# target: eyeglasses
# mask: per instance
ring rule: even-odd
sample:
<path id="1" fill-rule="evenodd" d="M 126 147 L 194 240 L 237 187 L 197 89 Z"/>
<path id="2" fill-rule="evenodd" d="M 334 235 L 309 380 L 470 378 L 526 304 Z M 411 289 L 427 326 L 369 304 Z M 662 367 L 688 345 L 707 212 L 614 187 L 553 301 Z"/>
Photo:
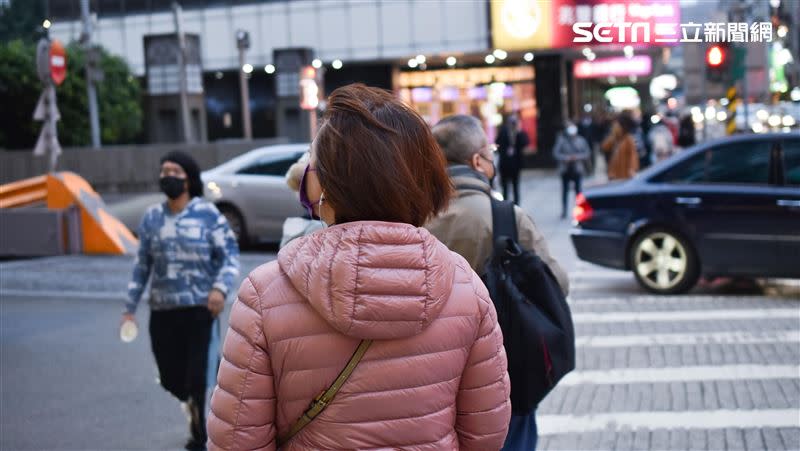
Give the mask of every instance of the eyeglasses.
<path id="1" fill-rule="evenodd" d="M 316 172 L 316 169 L 311 167 L 310 163 L 306 167 L 300 181 L 299 191 L 300 201 L 303 207 L 305 207 L 309 215 L 312 219 L 319 220 L 320 218 L 314 213 L 313 208 L 314 206 L 319 204 L 321 202 L 319 200 L 312 202 L 308 197 L 306 190 L 306 186 L 307 174 L 310 172 Z"/>
<path id="2" fill-rule="evenodd" d="M 493 157 L 499 147 L 495 144 L 489 144 L 488 146 L 487 144 L 487 149 Z M 483 153 L 478 153 L 479 156 L 486 161 L 492 164 L 494 164 L 494 162 L 493 158 L 486 157 Z"/>

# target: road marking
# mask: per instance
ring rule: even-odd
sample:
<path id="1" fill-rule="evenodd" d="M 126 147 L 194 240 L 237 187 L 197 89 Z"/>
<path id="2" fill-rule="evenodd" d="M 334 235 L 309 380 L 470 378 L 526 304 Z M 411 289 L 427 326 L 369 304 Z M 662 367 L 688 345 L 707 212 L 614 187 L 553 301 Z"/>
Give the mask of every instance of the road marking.
<path id="1" fill-rule="evenodd" d="M 576 347 L 592 348 L 646 346 L 685 345 L 697 345 L 716 344 L 733 345 L 771 343 L 800 343 L 800 331 L 733 332 L 689 333 L 633 335 L 591 336 L 576 337 Z"/>
<path id="2" fill-rule="evenodd" d="M 717 410 L 668 412 L 660 411 L 625 412 L 588 415 L 537 415 L 538 434 L 543 435 L 566 434 L 580 434 L 590 431 L 632 429 L 694 429 L 763 428 L 767 427 L 780 428 L 784 427 L 797 428 L 799 423 L 797 409 L 722 410 Z"/>
<path id="3" fill-rule="evenodd" d="M 606 385 L 611 384 L 680 382 L 739 380 L 797 379 L 800 374 L 800 365 L 750 365 L 689 366 L 656 368 L 630 368 L 599 370 L 574 371 L 566 375 L 557 385 L 562 386 L 572 386 L 586 384 Z"/>
<path id="4" fill-rule="evenodd" d="M 127 301 L 128 298 L 124 290 L 112 292 L 80 291 L 71 291 L 37 290 L 33 289 L 29 290 L 15 289 L 0 289 L 0 300 L 6 296 L 51 299 L 49 298 L 68 299 L 99 300 L 106 300 L 114 302 Z M 140 305 L 149 303 L 146 295 L 140 300 Z M 225 303 L 229 305 L 234 302 L 235 298 L 228 297 Z"/>
<path id="5" fill-rule="evenodd" d="M 581 312 L 572 314 L 574 324 L 579 324 L 637 322 L 660 322 L 726 320 L 748 319 L 752 320 L 767 319 L 796 319 L 800 322 L 800 308 L 771 308 L 767 309 L 736 309 L 714 310 L 685 310 L 641 312 L 611 312 L 597 313 Z"/>
<path id="6" fill-rule="evenodd" d="M 800 308 L 800 302 L 784 298 L 767 296 L 708 296 L 704 295 L 690 296 L 668 296 L 660 297 L 640 296 L 622 297 L 618 296 L 600 297 L 574 297 L 570 295 L 567 299 L 571 306 L 594 306 L 598 305 L 607 306 L 638 306 L 645 305 L 656 306 L 660 305 L 681 304 L 697 305 L 700 309 L 710 307 L 702 303 L 723 303 L 735 305 L 747 302 L 758 303 L 759 307 L 766 302 L 795 302 L 796 307 Z"/>
<path id="7" fill-rule="evenodd" d="M 619 279 L 621 278 L 635 280 L 635 277 L 631 271 L 625 270 L 589 270 L 585 271 L 577 270 L 569 273 L 570 279 L 577 281 L 581 279 Z"/>
<path id="8" fill-rule="evenodd" d="M 0 297 L 6 296 L 23 297 L 58 298 L 67 298 L 72 299 L 76 298 L 85 299 L 101 299 L 117 301 L 118 300 L 126 300 L 127 298 L 124 290 L 112 292 L 84 291 L 76 291 L 68 290 L 64 291 L 29 289 L 31 290 L 15 289 L 0 289 Z"/>

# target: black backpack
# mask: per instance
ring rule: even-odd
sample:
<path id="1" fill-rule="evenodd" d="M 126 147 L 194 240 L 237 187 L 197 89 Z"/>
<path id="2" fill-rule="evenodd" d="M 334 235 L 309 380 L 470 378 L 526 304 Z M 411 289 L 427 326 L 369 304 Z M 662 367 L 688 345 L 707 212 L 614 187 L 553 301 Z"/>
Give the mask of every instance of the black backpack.
<path id="1" fill-rule="evenodd" d="M 514 205 L 507 201 L 502 202 L 490 197 L 492 206 L 494 247 L 492 257 L 487 263 L 482 279 L 488 290 L 497 312 L 508 360 L 508 371 L 511 383 L 511 396 L 512 412 L 521 416 L 530 413 L 553 388 L 560 379 L 575 368 L 575 336 L 570 310 L 559 285 L 551 270 L 534 252 L 522 249 L 518 243 Z"/>

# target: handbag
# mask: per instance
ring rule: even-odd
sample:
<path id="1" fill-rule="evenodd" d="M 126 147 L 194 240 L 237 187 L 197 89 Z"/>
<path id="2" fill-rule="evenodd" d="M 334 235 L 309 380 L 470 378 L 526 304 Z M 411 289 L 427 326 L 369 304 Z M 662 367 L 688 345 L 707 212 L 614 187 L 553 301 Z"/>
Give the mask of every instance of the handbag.
<path id="1" fill-rule="evenodd" d="M 362 340 L 348 362 L 328 389 L 319 394 L 311 403 L 307 410 L 298 418 L 285 435 L 278 437 L 277 444 L 279 448 L 286 444 L 290 439 L 298 433 L 323 411 L 333 400 L 335 396 L 350 376 L 363 357 L 373 340 Z"/>

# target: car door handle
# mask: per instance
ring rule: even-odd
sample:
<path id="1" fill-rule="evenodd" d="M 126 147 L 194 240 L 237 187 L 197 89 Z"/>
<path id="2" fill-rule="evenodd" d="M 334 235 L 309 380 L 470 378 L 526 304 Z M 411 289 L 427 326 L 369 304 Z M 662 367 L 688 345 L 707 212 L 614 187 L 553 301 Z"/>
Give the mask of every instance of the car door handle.
<path id="1" fill-rule="evenodd" d="M 698 197 L 679 197 L 675 198 L 675 204 L 688 205 L 698 205 L 702 203 L 702 199 Z"/>
<path id="2" fill-rule="evenodd" d="M 785 207 L 800 207 L 800 200 L 790 200 L 780 199 L 776 202 L 778 206 Z"/>

